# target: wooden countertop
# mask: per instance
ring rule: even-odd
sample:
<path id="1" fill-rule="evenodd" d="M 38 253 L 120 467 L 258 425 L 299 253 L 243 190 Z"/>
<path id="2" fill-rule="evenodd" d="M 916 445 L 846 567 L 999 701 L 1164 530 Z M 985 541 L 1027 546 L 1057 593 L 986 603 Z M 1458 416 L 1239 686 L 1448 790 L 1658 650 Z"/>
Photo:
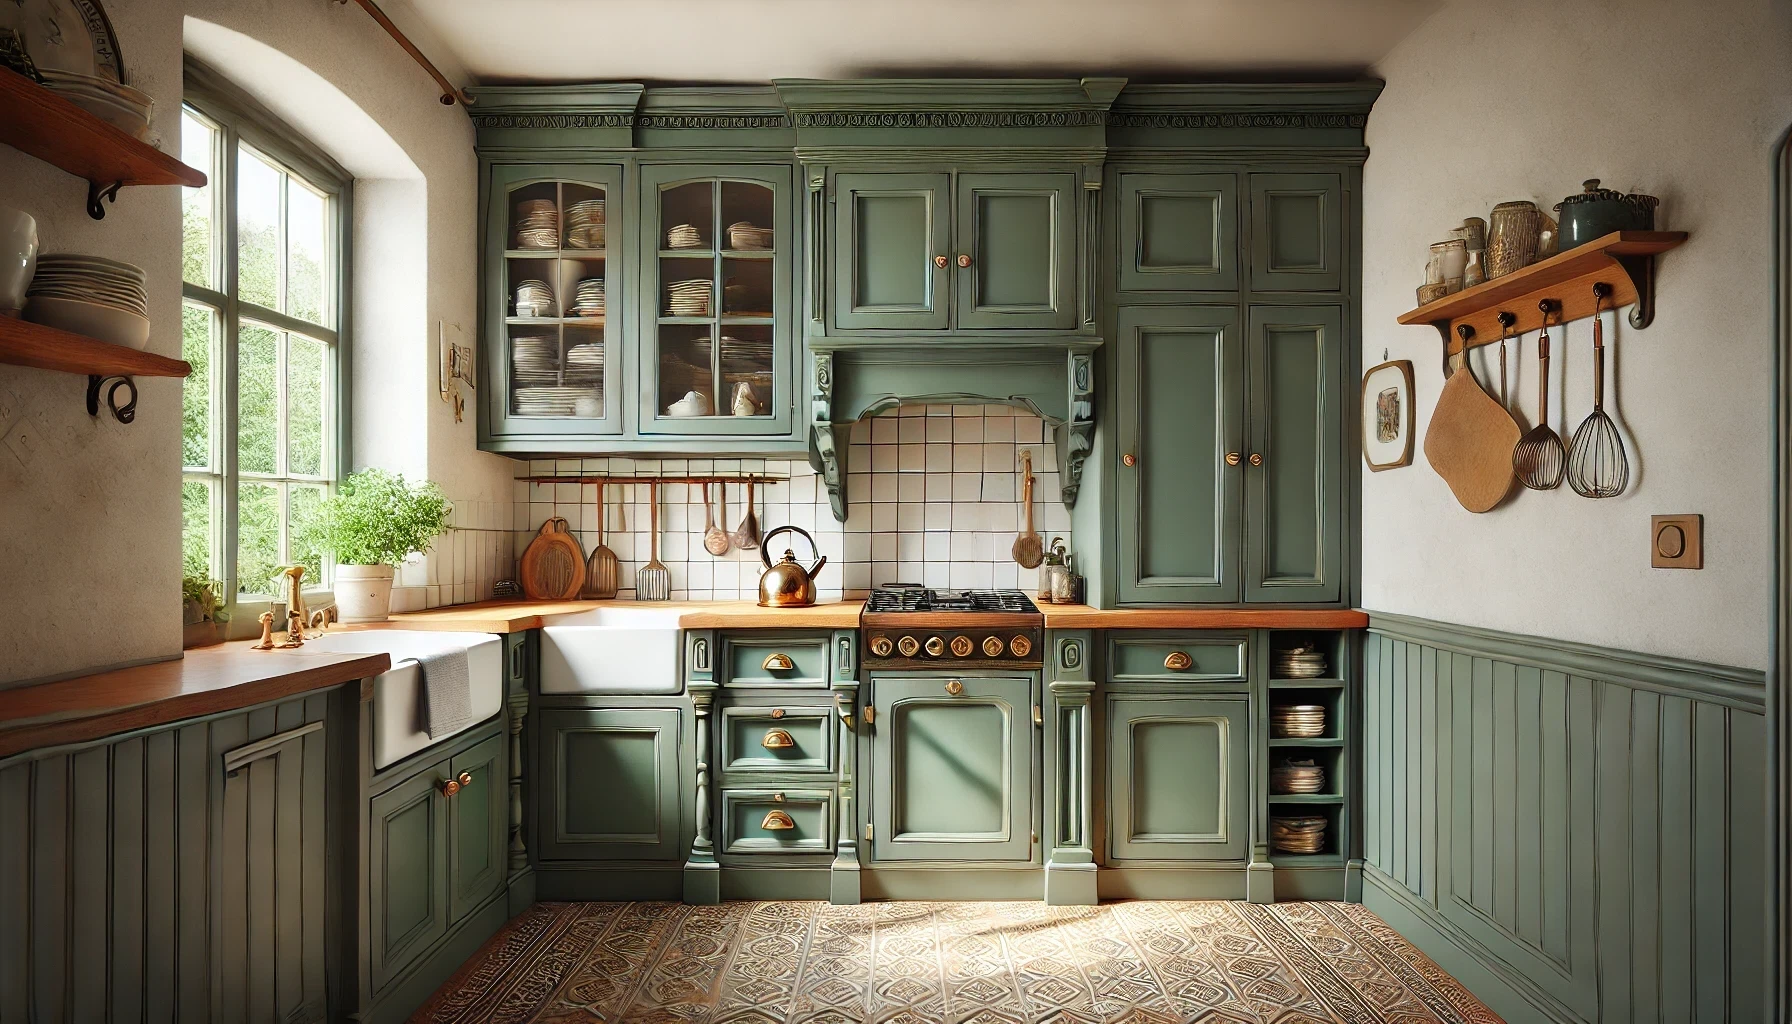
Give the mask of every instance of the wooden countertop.
<path id="1" fill-rule="evenodd" d="M 0 757 L 31 749 L 85 741 L 142 728 L 243 708 L 376 675 L 392 665 L 387 653 L 354 654 L 308 649 L 251 651 L 252 640 L 189 650 L 184 658 L 0 691 Z"/>
<path id="2" fill-rule="evenodd" d="M 1215 629 L 1267 628 L 1274 629 L 1351 629 L 1368 627 L 1367 613 L 1351 609 L 1217 608 L 1135 609 L 1098 609 L 1084 605 L 1042 605 L 1047 627 L 1055 629 L 1120 629 L 1124 628 Z"/>
<path id="3" fill-rule="evenodd" d="M 417 612 L 395 613 L 388 622 L 338 628 L 449 630 L 507 633 L 539 628 L 547 617 L 607 608 L 679 611 L 679 627 L 689 629 L 757 628 L 770 627 L 856 629 L 863 601 L 855 600 L 823 603 L 804 608 L 767 609 L 751 601 L 640 602 L 629 600 L 591 601 L 548 601 L 504 600 L 449 606 Z"/>

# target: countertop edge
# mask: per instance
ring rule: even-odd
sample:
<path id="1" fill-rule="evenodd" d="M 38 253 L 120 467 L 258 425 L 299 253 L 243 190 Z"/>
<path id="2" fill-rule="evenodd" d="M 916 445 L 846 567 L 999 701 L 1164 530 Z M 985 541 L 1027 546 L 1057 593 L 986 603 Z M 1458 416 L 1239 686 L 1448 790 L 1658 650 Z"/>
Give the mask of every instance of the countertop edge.
<path id="1" fill-rule="evenodd" d="M 1046 605 L 1041 607 L 1047 629 L 1105 629 L 1120 628 L 1211 629 L 1287 628 L 1292 629 L 1359 629 L 1368 627 L 1368 613 L 1352 609 L 1218 608 L 1137 608 L 1099 609 L 1087 606 L 1060 606 Z"/>

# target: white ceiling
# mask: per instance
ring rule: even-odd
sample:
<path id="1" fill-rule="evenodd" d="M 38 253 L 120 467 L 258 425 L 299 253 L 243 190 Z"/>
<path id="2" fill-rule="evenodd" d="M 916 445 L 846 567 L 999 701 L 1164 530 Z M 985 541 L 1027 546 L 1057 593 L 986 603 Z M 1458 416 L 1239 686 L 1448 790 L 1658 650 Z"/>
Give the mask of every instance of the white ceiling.
<path id="1" fill-rule="evenodd" d="M 415 17 L 480 82 L 589 81 L 758 82 L 785 77 L 847 78 L 925 76 L 1120 74 L 1133 77 L 1280 75 L 1351 76 L 1370 67 L 1444 3 L 1440 0 L 848 0 L 411 0 Z"/>

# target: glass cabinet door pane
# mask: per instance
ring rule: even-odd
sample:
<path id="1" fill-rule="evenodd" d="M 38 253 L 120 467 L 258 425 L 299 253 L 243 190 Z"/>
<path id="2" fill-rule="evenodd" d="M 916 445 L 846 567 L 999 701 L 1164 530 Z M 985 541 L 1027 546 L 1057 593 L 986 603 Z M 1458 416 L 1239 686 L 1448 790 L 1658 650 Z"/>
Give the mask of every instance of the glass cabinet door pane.
<path id="1" fill-rule="evenodd" d="M 667 324 L 659 328 L 659 346 L 657 407 L 654 411 L 660 415 L 681 418 L 712 415 L 715 410 L 715 391 L 713 371 L 714 327 L 710 325 Z"/>
<path id="2" fill-rule="evenodd" d="M 775 393 L 775 344 L 772 329 L 769 325 L 731 325 L 722 328 L 724 332 L 720 338 L 720 367 L 723 383 L 724 400 L 719 414 L 738 416 L 765 416 L 770 414 Z"/>
<path id="3" fill-rule="evenodd" d="M 753 183 L 724 180 L 721 184 L 722 213 L 721 223 L 724 227 L 723 249 L 734 251 L 772 252 L 776 247 L 774 228 L 774 193 L 769 187 Z"/>
<path id="4" fill-rule="evenodd" d="M 703 181 L 684 184 L 664 189 L 661 194 L 659 247 L 664 250 L 712 250 L 715 246 L 715 202 L 713 182 Z"/>

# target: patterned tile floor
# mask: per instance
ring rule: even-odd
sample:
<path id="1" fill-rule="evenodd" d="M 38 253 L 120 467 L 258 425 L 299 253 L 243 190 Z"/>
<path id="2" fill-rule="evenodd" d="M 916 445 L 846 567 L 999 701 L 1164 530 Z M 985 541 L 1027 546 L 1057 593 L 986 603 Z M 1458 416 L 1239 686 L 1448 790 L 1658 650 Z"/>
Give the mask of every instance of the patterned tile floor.
<path id="1" fill-rule="evenodd" d="M 1119 902 L 1098 907 L 1054 908 L 1035 903 L 878 903 L 846 908 L 807 902 L 739 902 L 707 907 L 662 903 L 540 903 L 510 923 L 414 1016 L 413 1024 L 614 1022 L 618 1024 L 849 1024 L 1082 1024 L 1086 1022 L 1255 1024 L 1500 1023 L 1497 1017 L 1444 972 L 1361 906 L 1337 903 L 1281 903 L 1202 902 Z"/>

